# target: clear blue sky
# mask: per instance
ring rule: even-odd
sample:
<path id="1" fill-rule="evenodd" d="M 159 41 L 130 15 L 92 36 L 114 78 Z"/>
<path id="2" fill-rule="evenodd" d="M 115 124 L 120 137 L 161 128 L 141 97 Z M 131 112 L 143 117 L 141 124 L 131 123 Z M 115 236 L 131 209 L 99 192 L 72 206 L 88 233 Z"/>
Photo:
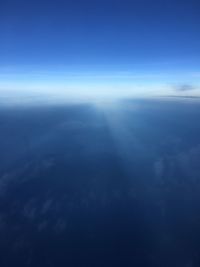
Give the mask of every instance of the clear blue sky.
<path id="1" fill-rule="evenodd" d="M 199 84 L 200 76 L 200 0 L 53 0 L 17 0 L 0 0 L 0 88 L 10 83 L 13 86 L 23 84 L 28 85 L 36 83 L 48 86 L 50 84 L 59 85 L 62 90 L 67 86 L 77 85 L 95 89 L 100 85 L 106 87 L 123 86 L 131 88 L 142 84 L 142 86 L 167 85 L 177 83 L 186 83 Z"/>

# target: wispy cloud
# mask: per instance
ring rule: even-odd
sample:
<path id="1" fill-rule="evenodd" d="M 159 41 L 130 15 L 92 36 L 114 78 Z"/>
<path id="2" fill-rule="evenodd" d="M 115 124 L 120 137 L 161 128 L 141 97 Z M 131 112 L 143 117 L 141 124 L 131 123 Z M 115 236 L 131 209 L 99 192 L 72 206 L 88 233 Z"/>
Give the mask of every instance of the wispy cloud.
<path id="1" fill-rule="evenodd" d="M 175 86 L 175 90 L 181 92 L 192 91 L 198 88 L 199 87 L 189 84 L 180 84 L 182 85 L 177 85 Z"/>

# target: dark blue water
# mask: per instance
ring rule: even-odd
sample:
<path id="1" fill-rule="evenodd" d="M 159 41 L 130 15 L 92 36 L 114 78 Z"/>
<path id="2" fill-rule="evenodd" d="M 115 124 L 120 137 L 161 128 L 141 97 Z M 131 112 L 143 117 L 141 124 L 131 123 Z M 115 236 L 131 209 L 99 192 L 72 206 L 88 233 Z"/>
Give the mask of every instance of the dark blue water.
<path id="1" fill-rule="evenodd" d="M 111 103 L 89 104 L 28 106 L 5 106 L 0 108 L 0 267 L 18 266 L 43 267 L 50 266 L 85 267 L 129 266 L 166 267 L 187 267 L 200 266 L 200 102 L 196 100 L 125 100 Z"/>

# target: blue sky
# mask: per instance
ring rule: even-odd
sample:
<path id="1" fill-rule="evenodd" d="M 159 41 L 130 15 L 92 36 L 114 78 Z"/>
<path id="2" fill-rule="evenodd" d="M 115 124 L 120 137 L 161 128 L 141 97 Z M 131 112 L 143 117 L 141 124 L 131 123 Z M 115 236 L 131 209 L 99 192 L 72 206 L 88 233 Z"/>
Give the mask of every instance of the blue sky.
<path id="1" fill-rule="evenodd" d="M 0 88 L 2 92 L 21 89 L 24 93 L 50 91 L 55 94 L 59 91 L 61 93 L 71 92 L 79 94 L 85 90 L 89 93 L 109 92 L 111 95 L 132 93 L 144 95 L 154 91 L 158 94 L 172 94 L 176 85 L 187 84 L 192 84 L 196 90 L 188 93 L 198 94 L 200 82 L 200 18 L 199 14 L 200 4 L 199 0 L 167 0 L 70 0 L 40 0 L 30 1 L 18 0 L 0 0 Z"/>

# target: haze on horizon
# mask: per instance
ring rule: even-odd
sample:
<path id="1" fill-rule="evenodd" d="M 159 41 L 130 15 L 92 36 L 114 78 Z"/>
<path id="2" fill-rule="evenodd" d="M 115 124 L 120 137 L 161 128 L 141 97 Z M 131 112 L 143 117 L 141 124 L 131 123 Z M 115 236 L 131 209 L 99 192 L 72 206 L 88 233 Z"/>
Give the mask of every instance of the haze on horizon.
<path id="1" fill-rule="evenodd" d="M 65 1 L 41 0 L 30 1 L 20 0 L 8 0 L 0 2 L 0 96 L 3 100 L 11 98 L 36 96 L 40 97 L 45 96 L 69 99 L 78 97 L 89 98 L 101 98 L 146 96 L 200 96 L 200 36 L 199 32 L 200 18 L 199 14 L 200 4 L 198 0 L 169 1 L 161 0 L 127 0 L 123 1 L 117 0 L 76 0 Z"/>

